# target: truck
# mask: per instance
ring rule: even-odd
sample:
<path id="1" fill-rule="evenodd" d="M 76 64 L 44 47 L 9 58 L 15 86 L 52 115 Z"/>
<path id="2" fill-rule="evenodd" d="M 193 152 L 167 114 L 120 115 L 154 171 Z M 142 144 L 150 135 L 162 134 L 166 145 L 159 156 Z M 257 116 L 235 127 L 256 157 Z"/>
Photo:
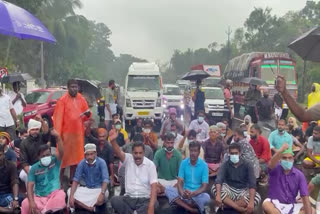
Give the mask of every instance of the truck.
<path id="1" fill-rule="evenodd" d="M 233 88 L 232 90 L 234 102 L 234 110 L 235 114 L 238 114 L 241 106 L 244 106 L 244 99 L 250 85 L 241 81 L 244 78 L 252 77 L 256 77 L 266 81 L 269 86 L 260 86 L 261 91 L 265 88 L 269 89 L 271 99 L 276 93 L 274 87 L 276 76 L 280 74 L 286 77 L 286 81 L 287 87 L 291 95 L 297 100 L 296 64 L 296 62 L 291 57 L 288 53 L 276 52 L 253 52 L 251 53 L 245 53 L 239 56 L 234 58 L 229 61 L 225 68 L 224 75 L 224 79 L 229 79 L 233 80 Z M 288 110 L 287 106 L 284 102 L 283 105 L 284 113 Z"/>
<path id="2" fill-rule="evenodd" d="M 125 85 L 124 92 L 125 96 L 124 107 L 124 114 L 125 126 L 129 127 L 139 118 L 145 119 L 148 118 L 153 120 L 156 125 L 161 125 L 161 121 L 164 114 L 163 102 L 162 95 L 162 79 L 159 67 L 156 63 L 137 63 L 135 62 L 130 65 L 125 81 Z"/>

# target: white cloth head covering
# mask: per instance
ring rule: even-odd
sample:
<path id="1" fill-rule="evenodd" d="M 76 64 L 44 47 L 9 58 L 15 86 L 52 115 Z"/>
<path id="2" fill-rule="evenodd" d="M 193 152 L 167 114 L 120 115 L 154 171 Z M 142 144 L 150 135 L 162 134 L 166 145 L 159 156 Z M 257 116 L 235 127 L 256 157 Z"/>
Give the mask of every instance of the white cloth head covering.
<path id="1" fill-rule="evenodd" d="M 219 122 L 215 125 L 219 128 L 223 128 L 226 129 L 226 125 L 224 123 L 220 122 Z"/>
<path id="2" fill-rule="evenodd" d="M 41 122 L 38 121 L 33 119 L 30 119 L 28 123 L 28 132 L 32 129 L 40 129 L 42 125 Z"/>
<path id="3" fill-rule="evenodd" d="M 209 127 L 209 131 L 213 131 L 218 132 L 219 131 L 219 127 L 215 125 L 213 125 Z"/>
<path id="4" fill-rule="evenodd" d="M 94 151 L 95 153 L 96 151 L 96 145 L 94 144 L 89 144 L 91 143 L 87 144 L 86 144 L 84 148 L 85 148 L 85 153 Z"/>

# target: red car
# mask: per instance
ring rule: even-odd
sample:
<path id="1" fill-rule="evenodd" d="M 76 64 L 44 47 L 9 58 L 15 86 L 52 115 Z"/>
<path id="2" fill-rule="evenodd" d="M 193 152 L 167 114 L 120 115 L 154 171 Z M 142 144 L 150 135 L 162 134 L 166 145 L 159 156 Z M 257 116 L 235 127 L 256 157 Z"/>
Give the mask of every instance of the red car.
<path id="1" fill-rule="evenodd" d="M 57 100 L 67 92 L 67 90 L 60 88 L 50 88 L 46 89 L 37 89 L 32 91 L 25 96 L 26 102 L 27 102 L 27 106 L 23 108 L 24 122 L 27 127 L 27 125 L 29 120 L 33 118 L 38 114 L 40 114 L 44 120 L 48 123 L 49 127 L 52 127 L 53 123 L 52 122 L 52 117 Z"/>

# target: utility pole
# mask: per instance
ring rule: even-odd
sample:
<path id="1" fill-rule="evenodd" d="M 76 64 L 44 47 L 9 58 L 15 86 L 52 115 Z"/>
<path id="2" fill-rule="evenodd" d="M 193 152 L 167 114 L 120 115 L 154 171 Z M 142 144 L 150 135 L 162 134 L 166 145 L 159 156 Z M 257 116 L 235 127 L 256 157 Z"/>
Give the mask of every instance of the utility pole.
<path id="1" fill-rule="evenodd" d="M 227 32 L 226 30 L 227 38 L 228 38 L 227 41 L 227 63 L 228 63 L 231 57 L 231 50 L 230 41 L 230 37 L 232 33 L 232 30 L 231 30 L 229 25 Z"/>
<path id="2" fill-rule="evenodd" d="M 44 52 L 43 47 L 43 43 L 41 40 L 41 54 L 40 52 L 41 56 L 41 69 L 40 67 L 41 71 L 41 76 L 40 80 L 41 84 L 41 88 L 45 88 L 46 87 L 46 83 L 44 79 Z"/>

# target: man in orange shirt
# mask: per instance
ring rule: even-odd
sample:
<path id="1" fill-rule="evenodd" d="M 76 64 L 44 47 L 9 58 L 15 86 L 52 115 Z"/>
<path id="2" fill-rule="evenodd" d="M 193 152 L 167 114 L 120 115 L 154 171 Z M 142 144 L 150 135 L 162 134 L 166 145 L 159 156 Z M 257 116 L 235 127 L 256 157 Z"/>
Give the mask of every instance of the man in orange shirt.
<path id="1" fill-rule="evenodd" d="M 65 154 L 67 154 L 63 156 L 61 167 L 63 169 L 61 174 L 62 176 L 65 168 L 70 166 L 70 180 L 72 180 L 74 175 L 77 164 L 84 158 L 84 121 L 89 120 L 91 116 L 91 113 L 88 107 L 88 105 L 85 99 L 82 95 L 78 93 L 78 84 L 76 80 L 70 79 L 67 84 L 68 88 L 68 92 L 58 100 L 54 113 L 53 117 L 54 127 L 62 138 L 64 149 Z"/>

